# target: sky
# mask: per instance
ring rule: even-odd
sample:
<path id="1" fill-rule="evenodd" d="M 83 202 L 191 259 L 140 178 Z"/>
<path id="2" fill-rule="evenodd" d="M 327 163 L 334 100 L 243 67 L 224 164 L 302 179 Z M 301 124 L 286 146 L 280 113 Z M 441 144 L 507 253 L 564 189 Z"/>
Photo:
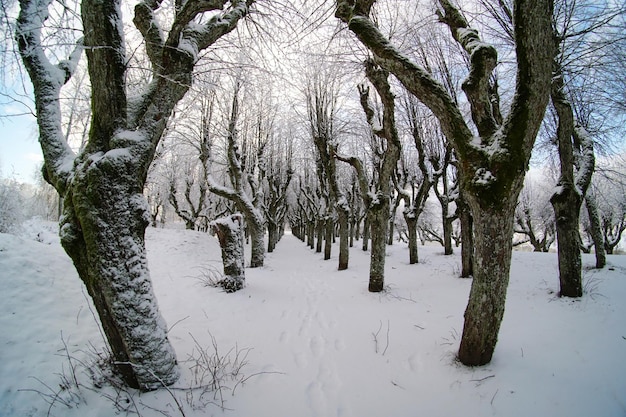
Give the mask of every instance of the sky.
<path id="1" fill-rule="evenodd" d="M 0 119 L 0 158 L 1 178 L 13 178 L 21 182 L 35 183 L 35 177 L 37 169 L 43 160 L 43 158 L 39 144 L 37 140 L 37 128 L 35 118 L 30 116 L 17 116 Z"/>

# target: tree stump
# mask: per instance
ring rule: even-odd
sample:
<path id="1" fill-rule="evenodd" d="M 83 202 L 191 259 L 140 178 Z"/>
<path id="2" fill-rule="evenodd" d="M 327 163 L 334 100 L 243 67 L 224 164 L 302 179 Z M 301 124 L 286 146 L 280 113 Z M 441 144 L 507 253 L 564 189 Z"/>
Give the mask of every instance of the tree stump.
<path id="1" fill-rule="evenodd" d="M 211 225 L 217 236 L 220 244 L 224 269 L 224 278 L 220 283 L 224 290 L 229 293 L 237 291 L 243 288 L 245 284 L 245 268 L 244 251 L 243 228 L 243 219 L 241 214 L 239 213 L 226 217 L 214 220 Z"/>

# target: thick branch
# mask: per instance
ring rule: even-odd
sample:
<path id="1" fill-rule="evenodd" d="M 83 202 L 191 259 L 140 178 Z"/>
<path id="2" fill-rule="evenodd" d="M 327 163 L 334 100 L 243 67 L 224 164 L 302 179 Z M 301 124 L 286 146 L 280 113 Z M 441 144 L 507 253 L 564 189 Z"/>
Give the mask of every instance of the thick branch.
<path id="1" fill-rule="evenodd" d="M 133 22 L 143 37 L 147 53 L 153 67 L 153 72 L 160 65 L 162 58 L 162 52 L 164 41 L 161 30 L 154 16 L 154 12 L 160 5 L 162 1 L 149 0 L 145 0 L 140 2 L 135 6 Z"/>
<path id="2" fill-rule="evenodd" d="M 469 56 L 470 60 L 470 73 L 462 85 L 471 106 L 472 117 L 481 137 L 489 137 L 497 130 L 499 126 L 494 116 L 492 107 L 490 78 L 497 63 L 497 51 L 492 45 L 482 42 L 476 30 L 471 28 L 459 11 L 447 0 L 438 0 L 444 12 L 438 11 L 439 19 L 449 27 L 453 37 L 462 46 Z"/>
<path id="3" fill-rule="evenodd" d="M 127 104 L 125 88 L 125 76 L 126 68 L 122 21 L 120 13 L 120 0 L 110 1 L 84 0 L 81 5 L 81 14 L 85 29 L 85 43 L 91 86 L 91 98 L 92 116 L 91 127 L 87 151 L 107 151 L 112 148 L 110 141 L 113 137 L 115 131 L 126 127 L 126 118 Z"/>
<path id="4" fill-rule="evenodd" d="M 574 144 L 579 148 L 576 164 L 577 168 L 575 179 L 576 185 L 582 195 L 585 195 L 588 188 L 591 182 L 592 175 L 595 168 L 595 159 L 593 141 L 586 130 L 581 125 L 575 125 L 573 131 Z"/>
<path id="5" fill-rule="evenodd" d="M 401 54 L 384 36 L 370 19 L 368 14 L 364 14 L 360 11 L 367 8 L 363 6 L 364 0 L 353 2 L 346 0 L 337 0 L 336 17 L 348 24 L 349 28 L 374 55 L 376 62 L 389 72 L 393 73 L 408 90 L 417 97 L 437 116 L 441 123 L 442 129 L 448 138 L 453 142 L 461 155 L 465 155 L 470 149 L 473 135 L 453 99 L 442 85 L 431 76 L 426 70 L 414 63 L 407 57 Z"/>
<path id="6" fill-rule="evenodd" d="M 80 58 L 82 50 L 82 41 L 78 43 L 76 48 L 67 60 L 62 61 L 55 65 L 51 64 L 44 52 L 41 42 L 41 31 L 48 16 L 48 7 L 52 0 L 21 0 L 15 35 L 21 57 L 33 84 L 39 134 L 39 140 L 44 157 L 44 176 L 56 189 L 60 194 L 64 193 L 67 179 L 72 168 L 75 155 L 66 141 L 61 126 L 59 95 L 61 87 L 71 78 Z"/>

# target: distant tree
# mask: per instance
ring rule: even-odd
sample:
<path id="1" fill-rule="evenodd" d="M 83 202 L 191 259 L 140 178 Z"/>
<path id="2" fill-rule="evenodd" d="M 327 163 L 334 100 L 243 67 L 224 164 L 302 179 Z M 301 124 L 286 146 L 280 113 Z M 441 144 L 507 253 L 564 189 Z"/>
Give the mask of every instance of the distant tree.
<path id="1" fill-rule="evenodd" d="M 338 270 L 344 270 L 348 268 L 349 260 L 349 221 L 350 209 L 344 193 L 340 186 L 335 156 L 338 147 L 337 114 L 337 80 L 330 73 L 324 74 L 315 74 L 308 83 L 306 95 L 310 135 L 317 151 L 319 184 L 326 201 L 325 230 L 325 252 L 324 259 L 329 259 L 334 231 L 334 223 L 333 216 L 336 214 L 339 225 L 339 249 Z"/>
<path id="2" fill-rule="evenodd" d="M 369 281 L 369 292 L 381 292 L 384 288 L 386 245 L 391 195 L 394 191 L 392 177 L 395 173 L 401 150 L 401 146 L 395 122 L 395 99 L 388 81 L 388 72 L 379 67 L 373 60 L 367 60 L 364 65 L 367 78 L 377 91 L 383 106 L 382 120 L 377 120 L 377 116 L 369 96 L 369 86 L 359 85 L 360 101 L 373 133 L 379 142 L 380 156 L 380 162 L 375 172 L 376 178 L 373 182 L 374 188 L 370 193 L 367 177 L 364 170 L 362 161 L 355 157 L 348 157 L 337 155 L 338 159 L 351 164 L 356 170 L 361 190 L 361 194 L 368 211 L 367 217 L 369 222 L 372 242 Z"/>
<path id="3" fill-rule="evenodd" d="M 250 267 L 254 268 L 264 266 L 265 248 L 264 240 L 265 222 L 262 211 L 262 202 L 258 182 L 254 176 L 247 173 L 244 157 L 241 152 L 238 142 L 238 120 L 240 116 L 239 98 L 241 86 L 240 80 L 237 80 L 233 93 L 226 136 L 227 148 L 225 156 L 229 185 L 222 185 L 214 178 L 213 165 L 214 161 L 213 157 L 207 158 L 206 163 L 210 165 L 206 167 L 208 188 L 213 193 L 234 203 L 237 209 L 244 215 L 251 242 L 251 256 Z M 212 153 L 207 149 L 208 155 Z"/>
<path id="4" fill-rule="evenodd" d="M 278 141 L 269 139 L 267 146 L 263 148 L 262 160 L 259 164 L 260 175 L 262 184 L 265 190 L 263 194 L 264 195 L 263 208 L 268 230 L 268 252 L 273 252 L 277 243 L 283 235 L 285 219 L 288 210 L 287 193 L 293 177 L 292 158 L 292 146 L 289 144 L 285 155 L 281 151 L 281 145 L 276 143 Z"/>
<path id="5" fill-rule="evenodd" d="M 556 237 L 554 214 L 549 205 L 549 190 L 538 183 L 527 178 L 523 189 L 520 195 L 515 214 L 515 221 L 514 232 L 525 237 L 518 244 L 529 242 L 531 244 L 535 252 L 548 252 Z"/>
<path id="6" fill-rule="evenodd" d="M 0 178 L 0 233 L 9 233 L 16 232 L 18 227 L 24 219 L 24 197 L 20 188 L 20 184 L 15 179 L 4 179 Z"/>
<path id="7" fill-rule="evenodd" d="M 626 165 L 623 160 L 616 158 L 607 166 L 603 166 L 599 175 L 594 175 L 594 183 L 592 187 L 594 195 L 597 200 L 597 207 L 601 223 L 601 231 L 603 235 L 604 246 L 607 254 L 613 254 L 615 250 L 621 242 L 623 234 L 626 229 Z"/>

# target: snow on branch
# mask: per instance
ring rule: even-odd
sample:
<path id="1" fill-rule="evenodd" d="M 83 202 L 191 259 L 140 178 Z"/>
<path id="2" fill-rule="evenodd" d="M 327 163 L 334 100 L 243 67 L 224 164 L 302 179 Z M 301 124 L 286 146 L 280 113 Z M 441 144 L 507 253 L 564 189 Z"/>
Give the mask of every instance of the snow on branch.
<path id="1" fill-rule="evenodd" d="M 144 38 L 147 54 L 153 66 L 158 65 L 161 61 L 164 42 L 162 31 L 154 16 L 154 12 L 159 6 L 161 2 L 149 1 L 145 0 L 140 2 L 135 6 L 133 22 L 143 37 Z"/>
<path id="2" fill-rule="evenodd" d="M 48 9 L 52 0 L 21 0 L 20 5 L 20 11 L 17 22 L 15 35 L 21 57 L 33 84 L 40 140 L 45 162 L 44 166 L 46 179 L 54 185 L 56 189 L 60 191 L 64 189 L 66 180 L 69 175 L 75 155 L 66 141 L 62 131 L 59 96 L 62 86 L 67 83 L 73 74 L 81 57 L 83 48 L 82 39 L 78 41 L 76 47 L 67 59 L 53 65 L 46 56 L 41 41 L 42 36 L 41 32 L 49 16 Z"/>
<path id="3" fill-rule="evenodd" d="M 574 142 L 579 148 L 577 155 L 575 156 L 577 169 L 575 183 L 582 195 L 584 195 L 591 181 L 591 178 L 595 168 L 595 159 L 593 141 L 585 128 L 579 125 L 575 125 L 573 132 Z"/>

